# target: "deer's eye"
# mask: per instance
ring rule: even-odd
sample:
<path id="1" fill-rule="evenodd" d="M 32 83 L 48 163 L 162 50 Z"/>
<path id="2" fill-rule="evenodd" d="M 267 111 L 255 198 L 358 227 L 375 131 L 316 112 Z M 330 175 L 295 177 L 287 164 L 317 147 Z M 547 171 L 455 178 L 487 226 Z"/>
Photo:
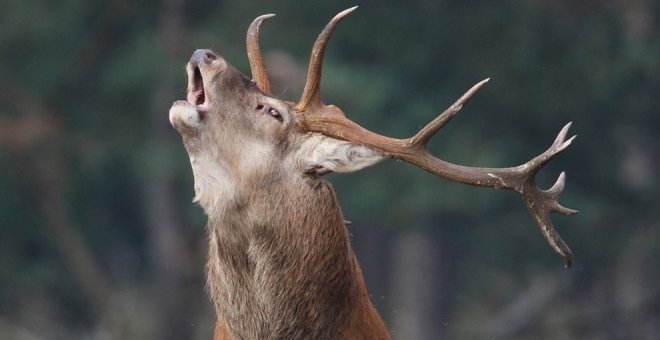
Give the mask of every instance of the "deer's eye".
<path id="1" fill-rule="evenodd" d="M 268 108 L 267 113 L 274 118 L 281 122 L 283 121 L 283 118 L 279 112 L 279 111 L 273 108 Z"/>
<path id="2" fill-rule="evenodd" d="M 282 116 L 278 110 L 272 107 L 268 106 L 264 106 L 263 104 L 259 104 L 256 108 L 256 110 L 265 113 L 281 122 L 283 121 L 283 117 Z"/>

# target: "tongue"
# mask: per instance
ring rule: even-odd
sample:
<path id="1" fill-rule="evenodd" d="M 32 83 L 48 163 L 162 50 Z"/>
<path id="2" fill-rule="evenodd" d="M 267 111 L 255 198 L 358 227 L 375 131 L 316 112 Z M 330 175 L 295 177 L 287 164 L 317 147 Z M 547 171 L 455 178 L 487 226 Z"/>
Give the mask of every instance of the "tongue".
<path id="1" fill-rule="evenodd" d="M 192 89 L 188 94 L 187 97 L 188 102 L 196 106 L 198 111 L 208 111 L 210 107 L 210 103 L 207 103 L 208 99 L 205 92 L 202 74 L 199 68 L 195 67 L 194 69 Z"/>
<path id="2" fill-rule="evenodd" d="M 205 101 L 205 93 L 203 87 L 201 89 L 194 91 L 195 99 L 196 97 L 195 105 L 200 105 L 204 103 Z"/>
<path id="3" fill-rule="evenodd" d="M 193 86 L 192 90 L 188 95 L 188 101 L 192 104 L 197 106 L 203 104 L 206 98 L 205 97 L 203 79 L 200 69 L 196 66 L 194 70 L 193 81 Z"/>
<path id="4" fill-rule="evenodd" d="M 203 104 L 205 100 L 205 96 L 204 91 L 203 89 L 196 89 L 187 94 L 187 98 L 188 102 L 196 106 Z"/>

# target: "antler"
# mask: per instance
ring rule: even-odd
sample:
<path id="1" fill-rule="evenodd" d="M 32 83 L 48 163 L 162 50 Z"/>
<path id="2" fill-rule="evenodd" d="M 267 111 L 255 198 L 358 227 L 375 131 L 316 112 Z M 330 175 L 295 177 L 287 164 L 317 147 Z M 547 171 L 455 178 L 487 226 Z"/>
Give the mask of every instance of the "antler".
<path id="1" fill-rule="evenodd" d="M 339 14 L 327 25 L 315 43 L 309 68 L 308 81 L 301 99 L 296 108 L 303 113 L 302 129 L 308 132 L 316 132 L 334 138 L 364 145 L 377 149 L 393 158 L 408 162 L 442 178 L 471 185 L 510 190 L 518 193 L 536 221 L 550 246 L 564 258 L 567 267 L 572 266 L 572 253 L 555 230 L 549 217 L 550 213 L 573 214 L 578 211 L 563 207 L 558 202 L 558 197 L 564 189 L 565 175 L 563 171 L 554 185 L 548 190 L 539 189 L 535 183 L 535 175 L 545 164 L 571 144 L 575 136 L 566 140 L 566 135 L 571 123 L 564 126 L 551 146 L 544 152 L 526 163 L 516 167 L 498 168 L 467 167 L 446 162 L 430 154 L 427 148 L 427 144 L 430 138 L 453 118 L 463 106 L 489 79 L 477 83 L 453 104 L 411 138 L 397 139 L 380 135 L 365 129 L 350 120 L 336 107 L 322 105 L 320 98 L 320 87 L 321 63 L 326 43 L 338 20 L 356 8 L 354 7 Z"/>
<path id="2" fill-rule="evenodd" d="M 295 109 L 299 112 L 307 111 L 319 108 L 323 106 L 321 101 L 320 86 L 322 66 L 324 54 L 327 43 L 331 36 L 338 22 L 346 16 L 355 10 L 359 6 L 355 6 L 339 13 L 328 23 L 318 37 L 313 47 L 310 59 L 306 83 L 300 100 L 296 105 Z"/>
<path id="3" fill-rule="evenodd" d="M 259 88 L 265 93 L 269 95 L 271 94 L 270 89 L 270 85 L 260 49 L 259 44 L 259 30 L 262 22 L 276 15 L 274 14 L 267 14 L 258 17 L 252 22 L 248 29 L 246 39 L 247 52 L 252 74 L 253 80 Z"/>

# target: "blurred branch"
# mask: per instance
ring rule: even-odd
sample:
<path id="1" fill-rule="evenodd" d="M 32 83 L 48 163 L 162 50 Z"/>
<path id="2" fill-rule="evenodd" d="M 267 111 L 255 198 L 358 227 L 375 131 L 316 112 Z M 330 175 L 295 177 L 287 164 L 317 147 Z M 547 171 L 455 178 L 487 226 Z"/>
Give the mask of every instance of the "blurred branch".
<path id="1" fill-rule="evenodd" d="M 17 340 L 45 340 L 46 338 L 42 337 L 30 330 L 24 327 L 11 323 L 11 321 L 0 318 L 0 336 L 9 336 L 10 339 Z"/>
<path id="2" fill-rule="evenodd" d="M 9 151 L 20 160 L 16 171 L 27 175 L 30 180 L 26 184 L 38 210 L 42 217 L 43 224 L 52 235 L 66 265 L 88 299 L 101 320 L 109 311 L 108 299 L 111 294 L 111 284 L 79 231 L 81 227 L 76 223 L 69 212 L 64 195 L 65 174 L 62 165 L 62 154 L 53 141 L 61 137 L 61 128 L 57 114 L 53 114 L 40 100 L 27 91 L 20 91 L 15 98 L 21 107 L 28 108 L 14 119 L 4 115 L 0 120 L 0 147 Z M 116 327 L 106 327 L 111 333 Z"/>
<path id="3" fill-rule="evenodd" d="M 78 46 L 73 52 L 68 62 L 69 66 L 64 68 L 69 72 L 73 71 L 78 75 L 87 73 L 96 63 L 99 58 L 108 47 L 111 41 L 111 37 L 117 29 L 135 9 L 137 2 L 126 0 L 114 0 L 100 16 L 93 27 L 89 31 L 85 38 L 82 38 Z"/>
<path id="4" fill-rule="evenodd" d="M 616 2 L 616 6 L 622 11 L 621 19 L 623 24 L 623 29 L 626 35 L 626 38 L 631 42 L 639 44 L 654 36 L 654 24 L 655 19 L 653 13 L 653 2 L 648 0 L 629 0 L 621 1 L 622 0 Z"/>
<path id="5" fill-rule="evenodd" d="M 98 313 L 104 313 L 108 306 L 107 301 L 111 291 L 109 282 L 99 265 L 94 259 L 93 253 L 89 249 L 85 241 L 78 231 L 80 227 L 74 222 L 65 205 L 66 200 L 63 196 L 62 184 L 64 180 L 60 164 L 59 155 L 51 150 L 35 153 L 35 158 L 30 166 L 35 180 L 33 191 L 39 210 L 44 218 L 44 224 L 51 232 L 66 262 L 87 296 L 92 301 Z"/>
<path id="6" fill-rule="evenodd" d="M 191 255 L 184 238 L 181 208 L 178 204 L 176 185 L 172 175 L 161 171 L 149 174 L 142 183 L 147 233 L 150 253 L 155 269 L 155 283 L 153 287 L 159 314 L 157 318 L 159 324 L 157 337 L 176 339 L 190 338 L 190 320 L 181 316 L 190 314 L 186 311 L 187 303 L 184 288 L 191 277 Z M 186 31 L 184 24 L 184 0 L 161 0 L 160 5 L 158 28 L 158 41 L 163 51 L 163 61 L 181 59 L 181 49 L 187 46 L 185 37 Z M 147 146 L 157 152 L 166 152 L 165 147 L 173 137 L 172 131 L 166 114 L 171 103 L 177 94 L 174 84 L 168 81 L 163 81 L 155 85 L 148 122 Z M 157 171 L 163 167 L 155 167 Z"/>
<path id="7" fill-rule="evenodd" d="M 497 317 L 488 324 L 483 333 L 484 334 L 494 338 L 512 338 L 528 328 L 532 327 L 537 321 L 543 317 L 544 308 L 557 298 L 560 287 L 560 283 L 554 275 L 547 273 L 533 279 L 527 289 L 518 293 L 515 299 L 507 306 L 503 310 Z"/>
<path id="8" fill-rule="evenodd" d="M 30 115 L 26 116 L 21 119 L 12 119 L 6 114 L 0 114 L 0 147 L 6 148 L 10 151 L 16 153 L 29 148 L 33 144 L 39 141 L 52 136 L 56 134 L 59 127 L 55 117 L 46 115 Z"/>

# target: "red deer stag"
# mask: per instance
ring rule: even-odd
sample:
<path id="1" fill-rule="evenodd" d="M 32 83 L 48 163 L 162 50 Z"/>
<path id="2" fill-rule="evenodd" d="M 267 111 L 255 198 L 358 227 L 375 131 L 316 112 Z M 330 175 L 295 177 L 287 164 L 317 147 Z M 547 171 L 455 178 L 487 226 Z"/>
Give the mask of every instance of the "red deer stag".
<path id="1" fill-rule="evenodd" d="M 209 244 L 207 270 L 208 290 L 217 314 L 214 339 L 389 339 L 386 327 L 369 300 L 359 265 L 351 248 L 343 216 L 331 185 L 320 177 L 329 172 L 353 172 L 388 158 L 406 161 L 442 178 L 468 184 L 515 191 L 520 195 L 552 248 L 564 258 L 567 266 L 571 266 L 571 252 L 553 228 L 549 213 L 571 214 L 577 212 L 557 204 L 557 199 L 564 187 L 564 173 L 549 190 L 541 190 L 535 184 L 535 174 L 556 155 L 569 146 L 573 138 L 565 140 L 570 123 L 563 128 L 550 148 L 523 165 L 507 168 L 480 168 L 455 165 L 432 156 L 426 149 L 427 141 L 456 114 L 468 100 L 487 80 L 479 82 L 446 110 L 410 139 L 395 139 L 376 134 L 349 120 L 338 107 L 322 104 L 320 87 L 322 61 L 326 45 L 337 23 L 356 8 L 351 8 L 336 15 L 320 34 L 313 47 L 305 88 L 298 104 L 273 98 L 258 44 L 259 25 L 272 15 L 259 16 L 247 31 L 247 47 L 253 80 L 245 76 L 220 56 L 209 50 L 195 50 L 187 66 L 188 82 L 187 101 L 174 102 L 169 114 L 170 122 L 180 133 L 189 156 L 194 176 L 195 199 L 208 215 Z"/>

